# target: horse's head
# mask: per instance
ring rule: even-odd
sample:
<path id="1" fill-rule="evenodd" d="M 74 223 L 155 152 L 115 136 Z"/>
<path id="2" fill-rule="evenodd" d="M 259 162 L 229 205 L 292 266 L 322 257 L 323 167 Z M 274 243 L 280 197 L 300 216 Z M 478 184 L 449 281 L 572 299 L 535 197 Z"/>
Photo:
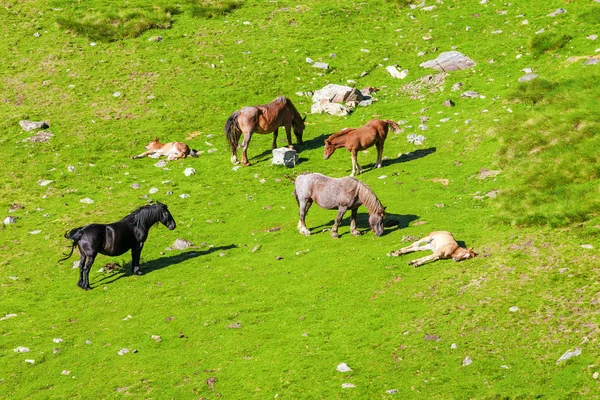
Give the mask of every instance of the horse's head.
<path id="1" fill-rule="evenodd" d="M 302 144 L 302 138 L 303 132 L 305 128 L 305 123 L 306 117 L 305 117 L 301 119 L 298 117 L 299 118 L 295 118 L 292 120 L 292 124 L 294 131 L 294 133 L 297 139 L 298 144 Z"/>
<path id="2" fill-rule="evenodd" d="M 157 202 L 156 205 L 160 212 L 159 219 L 160 222 L 164 225 L 170 230 L 172 230 L 176 228 L 176 223 L 168 209 L 167 205 L 163 204 L 164 203 Z"/>
<path id="3" fill-rule="evenodd" d="M 381 236 L 384 231 L 384 222 L 386 213 L 385 212 L 385 206 L 381 210 L 370 214 L 369 219 L 369 224 L 372 230 L 376 236 Z"/>
<path id="4" fill-rule="evenodd" d="M 145 146 L 146 151 L 147 150 L 151 150 L 155 149 L 158 144 L 159 146 L 159 139 L 157 136 L 155 139 L 150 142 L 149 143 L 149 144 Z"/>
<path id="5" fill-rule="evenodd" d="M 464 260 L 475 257 L 477 254 L 473 251 L 472 247 L 468 249 L 460 247 L 452 254 L 452 259 L 456 262 Z"/>
<path id="6" fill-rule="evenodd" d="M 324 159 L 326 160 L 333 154 L 336 149 L 334 145 L 327 139 L 325 140 L 324 155 Z"/>

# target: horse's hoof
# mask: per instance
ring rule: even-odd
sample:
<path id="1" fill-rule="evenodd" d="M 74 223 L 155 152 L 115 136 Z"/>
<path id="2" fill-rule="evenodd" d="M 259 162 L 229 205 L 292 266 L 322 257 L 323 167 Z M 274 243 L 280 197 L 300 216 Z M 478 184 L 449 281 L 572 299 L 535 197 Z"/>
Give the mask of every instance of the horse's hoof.
<path id="1" fill-rule="evenodd" d="M 350 233 L 354 236 L 360 236 L 362 235 L 360 231 L 354 231 Z"/>
<path id="2" fill-rule="evenodd" d="M 143 272 L 141 270 L 137 270 L 132 272 L 134 273 L 134 274 L 139 276 L 143 275 Z"/>
<path id="3" fill-rule="evenodd" d="M 337 239 L 339 238 L 339 234 L 336 232 L 334 233 L 332 233 L 332 238 Z"/>
<path id="4" fill-rule="evenodd" d="M 310 231 L 306 230 L 302 231 L 304 230 L 302 230 L 299 232 L 305 236 L 309 236 L 311 235 Z"/>

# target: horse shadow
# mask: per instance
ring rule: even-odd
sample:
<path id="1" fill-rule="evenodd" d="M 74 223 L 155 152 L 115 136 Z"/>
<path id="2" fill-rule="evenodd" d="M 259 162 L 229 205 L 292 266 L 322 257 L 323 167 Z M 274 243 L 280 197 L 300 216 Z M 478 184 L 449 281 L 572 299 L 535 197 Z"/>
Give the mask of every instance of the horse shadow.
<path id="1" fill-rule="evenodd" d="M 321 135 L 305 141 L 301 144 L 297 144 L 295 141 L 295 136 L 293 140 L 294 144 L 293 145 L 299 156 L 303 151 L 311 150 L 322 147 L 324 147 L 324 141 L 330 134 L 321 134 Z M 272 154 L 272 150 L 270 149 L 262 152 L 249 158 L 250 163 L 260 163 L 266 161 Z M 283 142 L 278 142 L 279 147 L 287 147 L 287 142 L 284 138 Z M 299 163 L 301 162 L 308 161 L 308 158 L 299 158 Z"/>
<path id="2" fill-rule="evenodd" d="M 231 245 L 212 247 L 206 250 L 201 251 L 193 250 L 170 256 L 167 256 L 152 260 L 142 264 L 142 270 L 145 275 L 158 270 L 175 265 L 194 258 L 207 255 L 216 251 L 233 249 L 238 247 L 232 243 Z M 131 261 L 120 268 L 118 272 L 107 276 L 105 276 L 93 283 L 96 284 L 110 284 L 122 278 L 134 275 L 132 274 Z"/>
<path id="3" fill-rule="evenodd" d="M 395 164 L 408 162 L 417 159 L 425 157 L 436 152 L 438 150 L 434 147 L 430 147 L 432 148 L 420 149 L 408 153 L 402 154 L 399 157 L 391 159 L 386 159 L 382 160 L 382 167 L 394 165 Z M 376 163 L 365 164 L 364 168 L 368 168 L 371 170 L 375 168 Z"/>
<path id="4" fill-rule="evenodd" d="M 330 136 L 330 134 L 322 134 L 318 136 L 308 140 L 305 140 L 302 145 L 298 145 L 301 150 L 312 150 L 317 148 L 324 147 L 324 140 Z"/>
<path id="5" fill-rule="evenodd" d="M 411 214 L 404 215 L 400 214 L 386 213 L 386 218 L 384 222 L 384 232 L 381 236 L 385 236 L 397 230 L 407 228 L 411 222 L 419 219 L 419 216 Z M 370 232 L 369 217 L 369 213 L 359 213 L 357 216 L 357 229 L 363 234 Z M 317 231 L 326 229 L 328 232 L 335 222 L 333 219 L 326 223 L 322 224 L 311 229 L 311 233 L 317 233 Z M 340 226 L 350 226 L 351 215 L 342 219 Z M 349 230 L 342 232 L 338 231 L 340 237 L 350 234 Z"/>

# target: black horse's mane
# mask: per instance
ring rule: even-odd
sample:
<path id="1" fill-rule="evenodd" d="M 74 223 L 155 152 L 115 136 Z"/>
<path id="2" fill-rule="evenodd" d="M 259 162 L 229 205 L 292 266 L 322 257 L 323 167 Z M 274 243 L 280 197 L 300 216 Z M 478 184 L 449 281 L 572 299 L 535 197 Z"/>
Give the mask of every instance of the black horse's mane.
<path id="1" fill-rule="evenodd" d="M 159 222 L 162 215 L 166 208 L 165 204 L 157 203 L 149 205 L 143 206 L 138 208 L 122 219 L 123 222 L 131 223 L 137 226 L 144 227 L 148 225 L 148 223 L 153 224 Z"/>

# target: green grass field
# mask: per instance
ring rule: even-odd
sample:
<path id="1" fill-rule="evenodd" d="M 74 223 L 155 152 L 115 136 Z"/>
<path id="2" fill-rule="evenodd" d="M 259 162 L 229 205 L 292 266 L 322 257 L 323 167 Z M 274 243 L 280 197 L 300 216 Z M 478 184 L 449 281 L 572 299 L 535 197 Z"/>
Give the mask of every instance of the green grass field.
<path id="1" fill-rule="evenodd" d="M 219 1 L 7 0 L 0 6 L 0 141 L 3 218 L 17 216 L 16 223 L 0 225 L 0 398 L 148 398 L 159 399 L 238 398 L 598 398 L 600 365 L 599 329 L 600 167 L 600 66 L 589 62 L 600 57 L 600 4 L 593 1 L 512 2 L 451 0 L 411 5 L 408 1 Z M 348 212 L 335 240 L 329 231 L 336 213 L 313 206 L 307 216 L 310 238 L 297 233 L 298 211 L 288 176 L 310 171 L 341 178 L 351 172 L 350 154 L 341 148 L 328 160 L 323 160 L 323 139 L 344 127 L 357 127 L 374 118 L 406 121 L 401 134 L 388 134 L 383 168 L 374 170 L 375 148 L 358 155 L 365 172 L 357 177 L 375 191 L 394 222 L 380 238 L 369 232 L 366 208 L 359 209 L 360 238 L 350 235 Z M 143 276 L 130 275 L 130 253 L 114 258 L 98 256 L 90 274 L 91 292 L 78 289 L 77 254 L 66 262 L 57 262 L 69 248 L 63 232 L 90 223 L 115 222 L 150 200 L 167 203 L 178 225 L 173 232 L 160 225 L 152 229 L 142 255 Z M 230 114 L 243 106 L 266 103 L 285 94 L 307 118 L 303 145 L 297 147 L 301 162 L 293 169 L 270 165 L 272 135 L 254 135 L 248 151 L 252 166 L 233 169 L 223 127 Z M 385 255 L 434 230 L 448 230 L 480 256 L 460 263 L 444 260 L 415 269 L 406 264 L 422 252 L 391 259 Z M 330 83 L 379 88 L 374 105 L 358 108 L 347 117 L 310 114 L 311 99 L 295 93 L 315 91 Z M 437 72 L 418 65 L 450 50 L 458 50 L 477 62 L 472 69 L 448 72 L 442 85 L 413 101 L 403 86 Z M 160 169 L 151 158 L 131 160 L 155 136 L 165 142 L 184 141 L 201 152 L 199 157 L 170 162 Z M 31 142 L 20 120 L 47 121 L 53 136 L 46 142 Z M 410 71 L 404 81 L 391 77 L 384 68 L 391 64 Z M 179 237 L 197 245 L 188 250 L 166 250 Z M 422 145 L 407 143 L 406 135 L 413 133 L 427 137 Z M 529 82 L 517 82 L 527 68 L 540 76 Z M 305 58 L 330 64 L 328 72 L 312 67 Z M 581 354 L 557 364 L 563 353 L 579 348 Z M 123 266 L 115 272 L 99 272 L 110 261 Z M 480 98 L 461 98 L 463 91 L 478 91 Z M 353 369 L 348 373 L 335 370 L 343 361 Z M 420 131 L 421 117 L 429 117 L 426 131 Z M 197 172 L 187 178 L 182 172 L 190 166 Z M 457 105 L 449 109 L 441 104 L 449 98 Z M 30 349 L 26 354 L 13 351 L 20 346 Z M 568 12 L 548 17 L 559 7 Z"/>

